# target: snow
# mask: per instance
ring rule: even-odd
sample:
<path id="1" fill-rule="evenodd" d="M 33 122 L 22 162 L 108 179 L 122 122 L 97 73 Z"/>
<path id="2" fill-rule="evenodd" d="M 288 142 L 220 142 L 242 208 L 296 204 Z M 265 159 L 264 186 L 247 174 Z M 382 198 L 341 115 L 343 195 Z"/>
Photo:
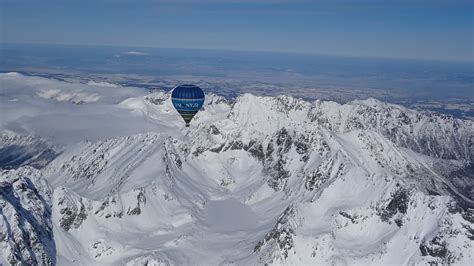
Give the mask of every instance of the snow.
<path id="1" fill-rule="evenodd" d="M 207 95 L 204 108 L 194 118 L 189 129 L 184 128 L 184 123 L 172 107 L 169 93 L 159 92 L 147 93 L 142 89 L 116 87 L 93 83 L 79 84 L 9 73 L 0 75 L 1 87 L 0 108 L 4 111 L 0 124 L 2 147 L 25 145 L 47 139 L 59 154 L 43 168 L 36 171 L 24 165 L 15 170 L 2 170 L 0 185 L 1 189 L 25 182 L 27 175 L 32 181 L 31 194 L 23 194 L 21 185 L 12 186 L 22 205 L 11 204 L 10 194 L 0 194 L 2 213 L 0 217 L 0 263 L 5 264 L 14 249 L 13 235 L 5 231 L 8 225 L 14 225 L 16 234 L 22 237 L 22 230 L 39 231 L 15 222 L 14 214 L 26 209 L 54 233 L 55 255 L 43 251 L 42 256 L 53 256 L 58 265 L 140 265 L 197 264 L 210 265 L 233 264 L 253 265 L 265 263 L 299 265 L 353 264 L 366 265 L 443 263 L 448 260 L 466 266 L 473 260 L 474 249 L 469 234 L 473 224 L 465 219 L 466 211 L 452 211 L 455 200 L 463 204 L 470 204 L 469 195 L 452 183 L 449 174 L 463 169 L 472 162 L 474 123 L 411 110 L 372 99 L 342 105 L 332 102 L 318 101 L 311 103 L 287 96 L 266 97 L 244 94 L 231 103 L 217 95 Z M 435 245 L 446 245 L 447 255 L 436 255 Z M 38 216 L 38 209 L 50 210 L 50 215 Z M 436 256 L 422 254 L 423 244 Z M 36 194 L 44 196 L 45 202 L 32 200 Z M 27 238 L 16 237 L 17 243 L 29 243 Z M 441 244 L 431 243 L 439 237 Z M 48 243 L 48 238 L 43 236 L 42 242 Z"/>
<path id="2" fill-rule="evenodd" d="M 240 203 L 237 199 L 232 199 L 218 200 L 212 200 L 207 203 L 204 212 L 205 219 L 204 223 L 208 225 L 210 230 L 220 233 L 226 233 L 228 234 L 237 231 L 249 231 L 257 227 L 257 215 L 252 210 L 250 206 Z"/>
<path id="3" fill-rule="evenodd" d="M 59 102 L 69 101 L 75 103 L 87 103 L 99 101 L 100 97 L 99 95 L 94 93 L 90 94 L 80 92 L 76 92 L 72 93 L 63 92 L 59 89 L 47 89 L 38 92 L 38 96 L 45 99 L 53 99 Z"/>
<path id="4" fill-rule="evenodd" d="M 108 87 L 115 88 L 120 87 L 119 85 L 103 81 L 95 81 L 91 80 L 86 83 L 88 85 L 102 87 Z"/>

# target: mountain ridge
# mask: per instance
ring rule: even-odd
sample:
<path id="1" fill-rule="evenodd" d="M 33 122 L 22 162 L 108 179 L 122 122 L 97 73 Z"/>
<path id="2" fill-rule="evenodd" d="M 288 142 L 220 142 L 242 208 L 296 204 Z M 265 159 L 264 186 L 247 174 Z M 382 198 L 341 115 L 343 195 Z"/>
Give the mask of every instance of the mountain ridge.
<path id="1" fill-rule="evenodd" d="M 343 104 L 322 101 L 308 102 L 287 96 L 265 97 L 243 94 L 231 102 L 217 95 L 208 95 L 204 107 L 191 123 L 191 130 L 182 129 L 182 122 L 172 108 L 168 93 L 157 92 L 142 96 L 129 98 L 117 103 L 118 107 L 160 126 L 160 131 L 128 135 L 93 141 L 84 141 L 66 147 L 47 164 L 29 174 L 27 166 L 3 171 L 2 184 L 10 184 L 17 173 L 52 184 L 48 204 L 52 215 L 43 222 L 52 224 L 57 262 L 52 253 L 40 252 L 41 256 L 50 257 L 50 263 L 67 264 L 188 264 L 198 261 L 210 264 L 241 264 L 270 263 L 307 264 L 356 263 L 369 264 L 392 263 L 451 263 L 468 264 L 473 253 L 472 178 L 474 123 L 430 112 L 420 112 L 371 99 Z M 235 217 L 235 221 L 222 224 L 210 217 L 215 213 L 231 217 L 233 210 L 246 219 Z M 14 258 L 18 262 L 29 260 L 20 250 L 2 252 L 3 258 Z M 0 245 L 12 247 L 10 234 L 6 233 Z M 12 219 L 3 217 L 2 224 L 12 224 Z M 255 221 L 245 225 L 245 220 Z"/>

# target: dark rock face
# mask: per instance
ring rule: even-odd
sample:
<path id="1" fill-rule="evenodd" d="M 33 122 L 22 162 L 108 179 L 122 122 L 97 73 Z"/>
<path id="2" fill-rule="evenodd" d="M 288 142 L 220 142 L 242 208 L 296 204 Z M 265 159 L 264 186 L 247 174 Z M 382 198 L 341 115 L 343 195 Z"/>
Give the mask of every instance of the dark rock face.
<path id="1" fill-rule="evenodd" d="M 398 213 L 402 215 L 402 216 L 407 213 L 409 202 L 409 191 L 404 188 L 400 188 L 392 194 L 391 199 L 386 206 L 378 210 L 378 214 L 383 221 L 388 222 Z M 400 228 L 403 224 L 401 218 L 398 218 L 394 221 Z"/>
<path id="2" fill-rule="evenodd" d="M 20 168 L 13 173 L 8 171 L 3 171 L 0 175 L 0 220 L 3 225 L 0 229 L 0 240 L 7 249 L 6 253 L 8 262 L 12 265 L 54 265 L 56 261 L 56 250 L 53 235 L 53 229 L 51 217 L 50 192 L 41 179 L 40 174 L 32 168 Z"/>
<path id="3" fill-rule="evenodd" d="M 467 221 L 473 224 L 474 224 L 474 209 L 469 209 L 464 212 L 463 211 L 462 217 Z"/>
<path id="4" fill-rule="evenodd" d="M 348 213 L 343 211 L 339 211 L 339 214 L 344 217 L 350 220 L 353 224 L 357 223 L 357 216 L 353 216 L 349 214 Z"/>
<path id="5" fill-rule="evenodd" d="M 470 162 L 468 165 L 459 170 L 452 172 L 447 175 L 449 179 L 457 190 L 459 192 L 466 197 L 472 201 L 474 201 L 474 162 Z M 458 201 L 463 209 L 474 208 L 474 204 L 472 202 L 468 202 L 463 199 L 459 197 L 456 198 L 456 194 L 454 192 L 453 195 Z"/>
<path id="6" fill-rule="evenodd" d="M 439 258 L 441 263 L 446 264 L 451 264 L 455 262 L 455 258 L 454 257 L 449 250 L 448 250 L 446 241 L 444 241 L 439 235 L 429 241 L 421 243 L 419 247 L 422 256 L 430 256 L 435 258 Z M 437 261 L 433 261 L 433 264 L 438 264 Z"/>
<path id="7" fill-rule="evenodd" d="M 467 222 L 463 224 L 463 228 L 467 231 L 465 231 L 465 234 L 469 240 L 474 241 L 474 209 L 467 209 L 466 211 L 462 211 L 462 218 Z"/>
<path id="8" fill-rule="evenodd" d="M 120 218 L 123 216 L 123 212 L 120 208 L 119 210 L 115 209 L 111 210 L 107 208 L 110 206 L 116 205 L 119 200 L 117 199 L 118 195 L 114 195 L 106 197 L 102 201 L 102 203 L 92 214 L 102 216 L 106 218 L 116 217 Z"/>
<path id="9" fill-rule="evenodd" d="M 213 135 L 217 135 L 221 134 L 220 132 L 216 126 L 212 124 L 212 125 L 209 126 L 209 133 Z"/>
<path id="10" fill-rule="evenodd" d="M 59 221 L 60 225 L 64 230 L 68 231 L 73 228 L 78 228 L 87 217 L 87 211 L 85 207 L 81 197 L 74 197 L 75 195 L 68 191 L 64 188 L 61 189 L 55 192 L 55 201 L 59 210 L 60 216 L 61 214 Z"/>
<path id="11" fill-rule="evenodd" d="M 330 150 L 320 132 L 308 132 L 308 134 L 296 134 L 295 132 L 291 132 L 284 127 L 276 132 L 267 146 L 265 154 L 264 167 L 266 174 L 270 176 L 268 183 L 275 191 L 283 189 L 285 186 L 287 181 L 291 174 L 287 169 L 288 167 L 287 156 L 291 149 L 294 149 L 300 157 L 299 160 L 302 162 L 307 162 L 312 152 L 315 151 L 321 156 L 325 154 Z M 323 176 L 327 174 L 317 170 L 316 172 L 309 173 L 305 173 L 307 189 L 311 190 L 315 188 L 317 182 L 324 183 L 329 176 Z"/>
<path id="12" fill-rule="evenodd" d="M 392 199 L 389 203 L 385 209 L 387 214 L 392 217 L 396 212 L 399 212 L 403 214 L 406 214 L 408 207 L 409 200 L 409 196 L 407 190 L 403 189 L 400 189 L 393 194 Z"/>
<path id="13" fill-rule="evenodd" d="M 331 179 L 331 173 L 336 173 L 332 175 L 336 178 L 342 176 L 345 172 L 345 165 L 338 160 L 338 156 L 337 155 L 328 157 L 323 161 L 322 161 L 318 168 L 312 171 L 309 171 L 304 174 L 305 182 L 305 188 L 310 191 L 317 190 L 322 185 L 327 182 L 330 177 Z"/>
<path id="14" fill-rule="evenodd" d="M 265 157 L 265 153 L 264 153 L 262 144 L 261 143 L 257 143 L 254 141 L 250 141 L 248 145 L 244 146 L 244 149 L 249 152 L 252 156 L 261 161 L 264 161 Z"/>
<path id="15" fill-rule="evenodd" d="M 127 212 L 128 215 L 140 215 L 142 211 L 141 209 L 141 205 L 144 206 L 142 205 L 146 204 L 146 197 L 144 191 L 145 190 L 140 190 L 137 195 L 137 205 L 135 208 L 131 209 L 130 208 Z"/>
<path id="16" fill-rule="evenodd" d="M 284 158 L 280 157 L 277 161 L 269 166 L 267 166 L 266 170 L 268 174 L 270 177 L 267 182 L 269 186 L 275 190 L 276 191 L 281 190 L 285 185 L 287 180 L 290 176 L 290 174 L 288 170 L 286 170 L 286 162 Z"/>
<path id="17" fill-rule="evenodd" d="M 290 150 L 291 146 L 293 143 L 293 139 L 291 135 L 289 133 L 286 128 L 282 128 L 276 133 L 275 137 L 277 146 L 279 147 L 278 150 L 279 153 L 286 153 Z"/>
<path id="18" fill-rule="evenodd" d="M 44 141 L 30 136 L 11 136 L 6 134 L 0 136 L 0 169 L 16 169 L 24 165 L 28 165 L 38 169 L 42 168 L 54 159 L 58 154 L 58 153 Z"/>
<path id="19" fill-rule="evenodd" d="M 265 235 L 265 236 L 262 240 L 258 242 L 254 248 L 254 252 L 258 253 L 265 249 L 277 249 L 272 251 L 272 257 L 276 254 L 280 254 L 283 259 L 287 258 L 290 250 L 294 247 L 294 241 L 293 237 L 295 233 L 295 230 L 290 221 L 294 217 L 295 213 L 294 206 L 290 205 L 292 206 L 287 207 L 283 213 L 279 216 L 277 222 L 271 231 Z M 265 261 L 265 263 L 272 263 L 272 261 Z"/>
<path id="20" fill-rule="evenodd" d="M 180 156 L 176 152 L 172 151 L 168 151 L 166 152 L 164 160 L 167 162 L 173 162 L 179 170 L 180 169 L 182 168 L 182 162 Z M 201 153 L 202 153 L 202 151 L 198 151 Z M 197 156 L 196 154 L 195 156 Z"/>
<path id="21" fill-rule="evenodd" d="M 146 100 L 156 105 L 162 105 L 167 99 L 166 94 L 162 94 L 164 95 L 159 95 L 156 97 L 151 97 L 149 96 L 145 97 Z"/>
<path id="22" fill-rule="evenodd" d="M 78 228 L 82 221 L 86 219 L 87 218 L 87 214 L 83 205 L 81 205 L 80 209 L 77 213 L 75 209 L 66 208 L 60 209 L 60 213 L 62 216 L 60 221 L 60 225 L 64 230 L 68 231 L 72 228 L 70 227 L 77 228 Z"/>

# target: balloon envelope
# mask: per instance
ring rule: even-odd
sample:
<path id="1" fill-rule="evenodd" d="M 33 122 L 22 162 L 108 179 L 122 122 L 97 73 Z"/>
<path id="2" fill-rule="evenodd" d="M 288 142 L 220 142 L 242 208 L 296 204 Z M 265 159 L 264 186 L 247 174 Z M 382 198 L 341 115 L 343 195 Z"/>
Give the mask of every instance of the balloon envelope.
<path id="1" fill-rule="evenodd" d="M 172 101 L 173 105 L 178 112 L 183 118 L 186 123 L 187 128 L 190 122 L 195 115 L 200 109 L 203 105 L 205 97 L 204 93 L 200 87 L 193 85 L 181 85 L 174 88 L 172 94 Z"/>

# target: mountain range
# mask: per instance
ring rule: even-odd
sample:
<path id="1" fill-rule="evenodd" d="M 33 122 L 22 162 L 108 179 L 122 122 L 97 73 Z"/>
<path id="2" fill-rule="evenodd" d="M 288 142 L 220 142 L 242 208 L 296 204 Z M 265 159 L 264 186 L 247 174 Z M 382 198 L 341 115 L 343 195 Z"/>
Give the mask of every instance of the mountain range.
<path id="1" fill-rule="evenodd" d="M 310 102 L 288 96 L 268 97 L 244 94 L 231 101 L 216 94 L 207 94 L 204 108 L 196 115 L 188 130 L 172 106 L 169 93 L 159 91 L 121 97 L 107 103 L 137 121 L 145 121 L 154 127 L 110 136 L 73 141 L 60 145 L 43 136 L 4 129 L 0 139 L 0 264 L 83 265 L 158 265 L 201 264 L 205 265 L 242 264 L 344 265 L 421 264 L 437 263 L 470 265 L 474 258 L 474 122 L 428 111 L 418 111 L 372 99 L 354 101 L 344 104 L 319 100 Z M 35 94 L 52 105 L 66 105 L 72 108 L 92 108 L 103 96 L 91 97 L 82 89 L 72 97 L 60 97 L 60 92 Z M 63 127 L 74 127 L 74 116 L 69 116 Z M 126 120 L 117 129 L 135 126 Z M 97 123 L 95 131 L 105 130 Z"/>

